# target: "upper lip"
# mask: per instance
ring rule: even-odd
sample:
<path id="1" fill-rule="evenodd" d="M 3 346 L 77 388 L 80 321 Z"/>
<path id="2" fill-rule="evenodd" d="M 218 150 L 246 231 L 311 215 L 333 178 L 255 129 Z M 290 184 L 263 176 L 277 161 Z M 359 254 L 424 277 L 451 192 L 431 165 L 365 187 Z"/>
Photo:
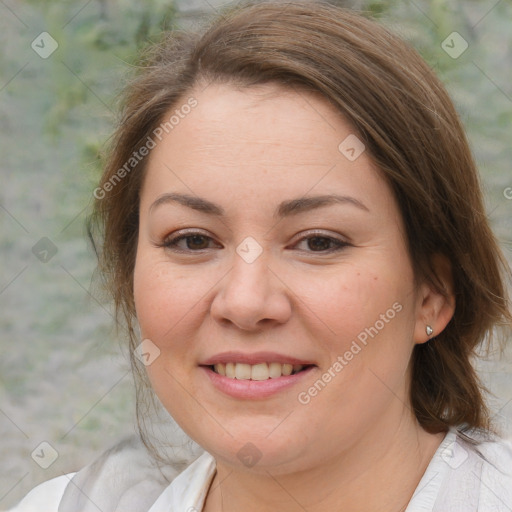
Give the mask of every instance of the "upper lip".
<path id="1" fill-rule="evenodd" d="M 271 352 L 263 352 L 245 353 L 234 351 L 230 351 L 217 354 L 207 359 L 200 363 L 201 366 L 212 366 L 221 363 L 225 364 L 230 363 L 243 363 L 253 365 L 261 363 L 275 363 L 301 365 L 305 366 L 314 364 L 313 362 L 282 354 Z"/>

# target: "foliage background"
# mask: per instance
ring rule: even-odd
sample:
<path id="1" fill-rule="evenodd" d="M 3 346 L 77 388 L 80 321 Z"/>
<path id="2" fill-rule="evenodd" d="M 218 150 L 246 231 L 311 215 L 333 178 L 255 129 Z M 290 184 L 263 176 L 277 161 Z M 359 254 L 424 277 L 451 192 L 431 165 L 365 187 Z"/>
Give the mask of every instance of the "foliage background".
<path id="1" fill-rule="evenodd" d="M 110 135 L 115 112 L 115 98 L 139 49 L 166 29 L 196 27 L 221 5 L 222 1 L 122 0 L 0 0 L 0 184 L 0 461 L 0 508 L 9 508 L 37 483 L 84 466 L 120 438 L 135 432 L 132 382 L 124 342 L 116 340 L 110 309 L 90 285 L 95 262 L 83 225 L 101 167 L 98 155 Z M 512 186 L 510 167 L 512 159 L 512 3 L 503 0 L 361 1 L 335 3 L 369 10 L 415 46 L 444 81 L 465 124 L 482 176 L 489 218 L 510 261 L 511 257 L 512 200 L 506 198 L 506 188 Z M 497 421 L 507 435 L 512 435 L 512 358 L 508 352 L 502 360 L 493 359 L 480 363 L 481 375 L 495 394 L 491 399 Z M 60 454 L 55 463 L 44 471 L 29 456 L 42 440 L 50 442 Z M 42 59 L 31 49 L 31 43 L 42 31 L 48 31 L 60 46 L 48 59 Z M 457 59 L 452 59 L 441 49 L 441 42 L 455 30 L 469 42 L 469 48 Z M 37 259 L 31 249 L 43 237 L 48 237 L 59 251 L 46 264 Z"/>

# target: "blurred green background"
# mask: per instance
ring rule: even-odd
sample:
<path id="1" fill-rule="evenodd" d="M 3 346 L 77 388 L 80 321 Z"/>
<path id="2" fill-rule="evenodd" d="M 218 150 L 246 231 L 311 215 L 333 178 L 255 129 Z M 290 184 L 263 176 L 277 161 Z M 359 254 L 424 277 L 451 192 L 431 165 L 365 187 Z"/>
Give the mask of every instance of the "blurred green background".
<path id="1" fill-rule="evenodd" d="M 124 342 L 116 340 L 110 308 L 90 284 L 96 260 L 85 236 L 84 221 L 100 171 L 99 154 L 110 135 L 115 115 L 115 99 L 141 46 L 158 39 L 163 29 L 197 27 L 224 4 L 220 1 L 104 0 L 32 1 L 0 0 L 0 177 L 0 461 L 0 509 L 7 509 L 37 483 L 84 466 L 125 435 L 134 433 L 133 387 Z M 466 126 L 481 173 L 489 218 L 510 262 L 511 258 L 512 209 L 512 56 L 512 3 L 498 0 L 377 1 L 332 2 L 373 12 L 383 23 L 412 43 L 444 81 Z M 512 437 L 512 356 L 481 362 L 482 377 L 495 394 L 491 401 L 499 425 Z M 48 441 L 60 455 L 48 469 L 39 468 L 30 455 L 42 441 Z M 456 58 L 447 54 L 441 45 L 455 31 L 468 43 L 468 49 Z M 49 57 L 43 54 L 52 48 L 50 38 L 41 43 L 41 32 L 48 32 L 59 46 Z"/>

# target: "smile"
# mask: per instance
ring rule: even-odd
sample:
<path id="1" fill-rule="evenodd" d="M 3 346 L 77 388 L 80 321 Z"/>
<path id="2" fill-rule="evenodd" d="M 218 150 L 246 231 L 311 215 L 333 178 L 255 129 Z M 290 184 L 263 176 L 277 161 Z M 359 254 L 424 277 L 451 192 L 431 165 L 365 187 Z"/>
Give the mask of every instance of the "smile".
<path id="1" fill-rule="evenodd" d="M 260 381 L 279 378 L 283 376 L 288 376 L 296 374 L 302 371 L 307 365 L 274 362 L 268 363 L 259 363 L 254 365 L 243 363 L 229 362 L 225 364 L 223 363 L 215 364 L 210 367 L 215 373 L 232 379 Z"/>
<path id="2" fill-rule="evenodd" d="M 247 400 L 263 400 L 296 386 L 304 387 L 303 381 L 317 367 L 313 365 L 296 365 L 276 363 L 259 363 L 251 365 L 246 363 L 218 363 L 214 365 L 200 366 L 199 368 L 213 387 L 224 394 L 236 399 Z M 224 371 L 234 376 L 223 375 L 219 372 Z"/>

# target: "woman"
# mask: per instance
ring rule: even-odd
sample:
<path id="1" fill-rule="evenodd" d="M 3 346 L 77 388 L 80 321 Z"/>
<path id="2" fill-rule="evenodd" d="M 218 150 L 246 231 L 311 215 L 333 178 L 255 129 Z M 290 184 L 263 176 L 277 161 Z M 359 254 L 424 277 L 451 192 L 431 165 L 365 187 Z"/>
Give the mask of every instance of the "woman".
<path id="1" fill-rule="evenodd" d="M 148 453 L 123 443 L 80 472 L 56 478 L 34 489 L 15 509 L 134 511 L 324 510 L 365 511 L 512 511 L 512 445 L 493 434 L 480 385 L 470 361 L 476 347 L 498 327 L 512 325 L 504 281 L 510 272 L 486 220 L 476 169 L 460 122 L 444 88 L 416 52 L 379 25 L 351 12 L 319 3 L 290 2 L 249 5 L 220 18 L 201 38 L 172 36 L 149 55 L 140 76 L 127 88 L 123 113 L 105 172 L 96 191 L 95 220 L 102 238 L 100 262 L 117 307 L 127 323 L 139 393 L 137 405 L 143 423 L 143 391 L 149 385 L 167 411 L 204 452 L 182 471 L 174 460 L 158 465 L 164 447 L 155 448 L 141 429 Z"/>

